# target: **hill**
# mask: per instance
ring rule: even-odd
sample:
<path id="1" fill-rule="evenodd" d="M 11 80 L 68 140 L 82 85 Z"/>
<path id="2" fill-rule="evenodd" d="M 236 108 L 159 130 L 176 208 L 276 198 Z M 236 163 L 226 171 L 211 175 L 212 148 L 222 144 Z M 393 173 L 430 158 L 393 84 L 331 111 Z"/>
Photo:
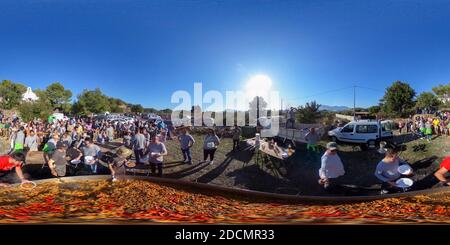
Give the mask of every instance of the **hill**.
<path id="1" fill-rule="evenodd" d="M 319 110 L 324 111 L 329 111 L 338 112 L 343 111 L 351 109 L 350 108 L 346 106 L 333 106 L 325 105 L 321 105 L 319 109 Z"/>

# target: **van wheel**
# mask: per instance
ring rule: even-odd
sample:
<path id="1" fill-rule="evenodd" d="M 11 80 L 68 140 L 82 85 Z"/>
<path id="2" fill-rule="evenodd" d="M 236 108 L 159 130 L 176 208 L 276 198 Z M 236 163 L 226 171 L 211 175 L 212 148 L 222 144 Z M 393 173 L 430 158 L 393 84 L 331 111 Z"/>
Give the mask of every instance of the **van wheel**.
<path id="1" fill-rule="evenodd" d="M 331 141 L 338 143 L 337 142 L 338 140 L 336 136 L 332 136 L 330 137 Z"/>

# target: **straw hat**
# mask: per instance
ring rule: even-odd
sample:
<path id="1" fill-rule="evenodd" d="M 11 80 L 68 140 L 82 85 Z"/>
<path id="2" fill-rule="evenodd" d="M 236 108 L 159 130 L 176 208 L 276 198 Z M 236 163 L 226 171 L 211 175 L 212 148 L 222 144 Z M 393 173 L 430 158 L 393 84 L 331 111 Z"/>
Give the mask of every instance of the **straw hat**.
<path id="1" fill-rule="evenodd" d="M 117 157 L 123 158 L 127 158 L 133 154 L 133 152 L 128 148 L 124 146 L 121 146 L 115 150 L 115 155 L 116 153 Z"/>
<path id="2" fill-rule="evenodd" d="M 129 157 L 134 153 L 131 150 L 124 146 L 121 146 L 110 152 L 106 152 L 103 156 L 99 158 L 99 162 L 103 165 L 106 166 L 109 164 L 121 162 L 125 161 Z"/>

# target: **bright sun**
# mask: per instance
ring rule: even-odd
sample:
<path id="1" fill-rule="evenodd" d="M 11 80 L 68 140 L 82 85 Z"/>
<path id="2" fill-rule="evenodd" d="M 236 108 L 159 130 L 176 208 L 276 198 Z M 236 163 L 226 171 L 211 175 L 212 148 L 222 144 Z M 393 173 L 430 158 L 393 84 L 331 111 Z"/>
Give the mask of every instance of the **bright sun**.
<path id="1" fill-rule="evenodd" d="M 266 97 L 269 93 L 272 85 L 272 81 L 270 77 L 266 75 L 260 74 L 253 76 L 247 81 L 245 89 L 247 95 L 251 98 L 258 96 Z"/>

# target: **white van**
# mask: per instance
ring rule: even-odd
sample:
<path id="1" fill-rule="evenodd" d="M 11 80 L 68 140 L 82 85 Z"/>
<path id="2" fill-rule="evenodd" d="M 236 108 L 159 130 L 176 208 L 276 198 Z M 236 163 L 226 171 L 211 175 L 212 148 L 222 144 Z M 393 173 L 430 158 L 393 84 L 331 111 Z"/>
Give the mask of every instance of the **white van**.
<path id="1" fill-rule="evenodd" d="M 68 119 L 69 118 L 62 113 L 58 113 L 56 112 L 51 115 L 56 119 L 54 120 L 61 121 L 67 121 Z"/>
<path id="2" fill-rule="evenodd" d="M 391 121 L 380 121 L 362 120 L 357 121 L 353 121 L 347 124 L 343 127 L 339 127 L 328 132 L 328 134 L 333 141 L 338 142 L 338 141 L 342 142 L 353 143 L 366 144 L 369 146 L 375 146 L 376 142 L 380 141 L 382 139 L 393 137 L 392 124 L 394 123 Z"/>

